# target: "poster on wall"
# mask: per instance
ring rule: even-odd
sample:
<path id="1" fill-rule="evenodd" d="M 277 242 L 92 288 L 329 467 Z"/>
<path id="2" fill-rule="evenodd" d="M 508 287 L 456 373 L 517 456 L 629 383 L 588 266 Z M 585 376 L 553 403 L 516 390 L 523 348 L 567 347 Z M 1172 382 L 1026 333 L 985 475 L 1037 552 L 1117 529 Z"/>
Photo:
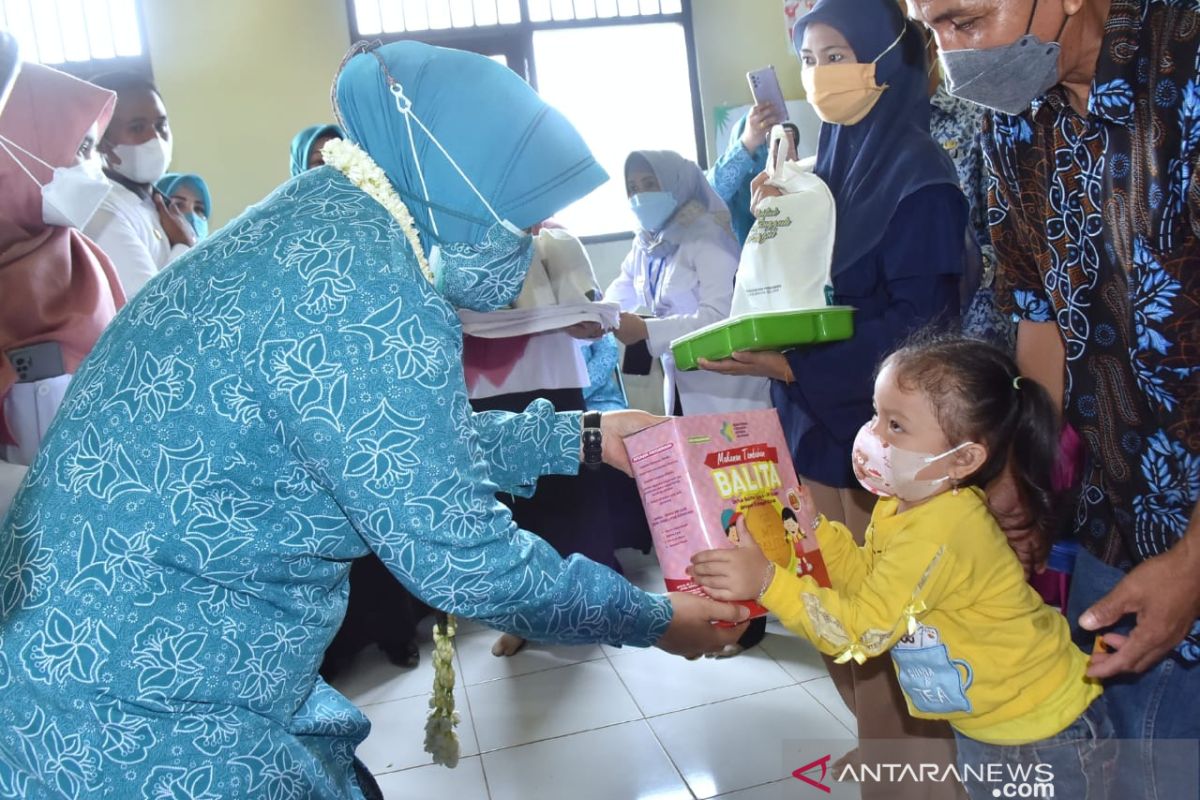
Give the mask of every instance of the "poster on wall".
<path id="1" fill-rule="evenodd" d="M 797 20 L 809 12 L 815 4 L 817 0 L 784 0 L 784 12 L 786 31 L 790 41 L 791 33 Z"/>

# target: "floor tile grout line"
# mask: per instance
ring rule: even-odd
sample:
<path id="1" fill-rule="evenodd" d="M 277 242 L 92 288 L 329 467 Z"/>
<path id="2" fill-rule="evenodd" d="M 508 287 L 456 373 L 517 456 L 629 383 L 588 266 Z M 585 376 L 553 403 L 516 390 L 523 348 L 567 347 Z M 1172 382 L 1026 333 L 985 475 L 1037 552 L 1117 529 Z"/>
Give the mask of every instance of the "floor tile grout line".
<path id="1" fill-rule="evenodd" d="M 733 790 L 710 798 L 707 800 L 720 800 L 731 797 L 736 794 L 778 784 L 787 782 L 794 779 L 792 776 L 788 778 L 778 779 L 769 781 L 740 789 Z"/>
<path id="2" fill-rule="evenodd" d="M 460 679 L 456 683 L 456 688 L 460 688 L 465 692 L 470 688 L 492 684 L 507 680 L 512 680 L 574 666 L 585 663 L 595 663 L 605 659 L 602 656 L 566 664 L 557 665 L 515 675 L 505 676 L 469 684 L 462 680 L 462 674 L 461 661 L 456 666 L 456 673 Z M 358 702 L 348 697 L 354 705 L 360 709 L 421 697 L 429 697 L 433 691 L 419 691 L 411 694 L 365 703 Z M 456 660 L 458 654 L 456 649 Z"/>
<path id="3" fill-rule="evenodd" d="M 475 720 L 468 687 L 464 680 L 462 688 L 467 705 L 467 710 L 478 753 L 476 755 L 479 759 L 480 767 L 483 778 L 487 800 L 491 800 L 490 784 L 488 780 L 486 765 L 483 759 L 478 729 Z M 461 653 L 456 645 L 455 650 L 455 659 L 459 676 L 463 675 Z"/>
<path id="4" fill-rule="evenodd" d="M 855 741 L 858 741 L 858 734 L 843 722 L 838 714 L 833 711 L 830 707 L 804 685 L 800 684 L 801 688 L 808 694 L 838 722 L 847 732 L 851 734 Z"/>
<path id="5" fill-rule="evenodd" d="M 597 657 L 584 659 L 564 664 L 558 664 L 551 666 L 541 667 L 530 671 L 512 675 L 501 676 L 471 683 L 463 682 L 464 688 L 468 686 L 480 686 L 511 679 L 521 678 L 554 670 L 573 666 L 583 663 L 592 663 L 603 660 L 606 656 L 602 655 Z"/>
<path id="6" fill-rule="evenodd" d="M 647 727 L 674 770 L 679 776 L 684 786 L 691 797 L 695 800 L 698 796 L 674 758 L 664 744 L 648 718 L 643 718 L 643 722 Z"/>
<path id="7" fill-rule="evenodd" d="M 608 723 L 593 728 L 545 737 L 529 741 L 504 746 L 481 751 L 478 755 L 492 755 L 506 751 L 528 746 L 598 731 L 638 722 L 647 722 L 646 718 L 633 718 L 631 719 Z"/>
<path id="8" fill-rule="evenodd" d="M 607 659 L 610 667 L 629 696 L 633 701 L 635 706 L 641 714 L 641 719 L 646 721 L 647 717 L 643 707 L 625 681 L 625 680 L 609 655 L 605 653 Z"/>
<path id="9" fill-rule="evenodd" d="M 657 719 L 679 713 L 709 706 L 714 706 L 763 694 L 770 692 L 784 690 L 801 684 L 792 683 L 758 690 L 735 696 L 688 706 L 681 708 L 646 716 L 646 721 Z M 818 704 L 825 708 L 818 699 Z"/>

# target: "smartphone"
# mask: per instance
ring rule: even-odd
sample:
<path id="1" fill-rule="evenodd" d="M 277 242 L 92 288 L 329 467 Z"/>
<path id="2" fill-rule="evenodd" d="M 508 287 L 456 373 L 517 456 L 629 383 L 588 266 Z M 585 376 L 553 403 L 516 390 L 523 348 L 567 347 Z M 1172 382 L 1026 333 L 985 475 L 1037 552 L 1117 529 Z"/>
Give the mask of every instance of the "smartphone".
<path id="1" fill-rule="evenodd" d="M 780 121 L 789 120 L 787 106 L 780 87 L 775 69 L 772 64 L 767 66 L 747 73 L 747 78 L 755 104 L 768 103 L 775 105 L 781 115 Z"/>

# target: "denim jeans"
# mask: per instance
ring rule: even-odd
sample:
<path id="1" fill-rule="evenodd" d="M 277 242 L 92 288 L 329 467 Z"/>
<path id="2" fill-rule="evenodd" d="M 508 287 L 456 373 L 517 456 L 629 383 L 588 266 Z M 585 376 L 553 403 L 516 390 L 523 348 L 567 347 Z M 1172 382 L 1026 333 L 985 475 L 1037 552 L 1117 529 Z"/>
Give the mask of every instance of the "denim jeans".
<path id="1" fill-rule="evenodd" d="M 1200 666 L 1188 666 L 1170 655 L 1141 675 L 1125 675 L 1105 682 L 1105 698 L 1117 738 L 1121 742 L 1119 763 L 1113 797 L 1143 800 L 1194 800 L 1200 797 Z M 1078 628 L 1078 618 L 1086 609 L 1110 592 L 1126 573 L 1109 566 L 1085 551 L 1081 551 L 1075 564 L 1069 597 L 1068 616 L 1076 642 L 1086 653 L 1092 651 L 1096 634 Z M 1134 620 L 1122 620 L 1112 631 L 1127 634 Z"/>
<path id="2" fill-rule="evenodd" d="M 1056 736 L 1023 745 L 992 745 L 974 740 L 956 731 L 959 772 L 971 800 L 989 800 L 996 797 L 1048 797 L 1072 800 L 1124 800 L 1138 796 L 1111 794 L 1111 784 L 1115 769 L 1117 752 L 1112 723 L 1108 716 L 1104 698 L 1100 697 L 1073 723 Z"/>

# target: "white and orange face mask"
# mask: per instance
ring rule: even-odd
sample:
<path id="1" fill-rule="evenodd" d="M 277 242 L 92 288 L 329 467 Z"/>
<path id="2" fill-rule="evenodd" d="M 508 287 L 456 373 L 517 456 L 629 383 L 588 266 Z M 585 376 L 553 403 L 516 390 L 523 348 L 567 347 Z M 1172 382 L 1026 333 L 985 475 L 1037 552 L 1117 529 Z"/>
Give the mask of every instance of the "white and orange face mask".
<path id="1" fill-rule="evenodd" d="M 821 120 L 827 123 L 841 125 L 855 125 L 868 115 L 888 86 L 879 86 L 876 81 L 876 63 L 899 44 L 908 30 L 905 26 L 895 41 L 870 63 L 841 63 L 803 67 L 802 79 L 807 99 Z"/>

